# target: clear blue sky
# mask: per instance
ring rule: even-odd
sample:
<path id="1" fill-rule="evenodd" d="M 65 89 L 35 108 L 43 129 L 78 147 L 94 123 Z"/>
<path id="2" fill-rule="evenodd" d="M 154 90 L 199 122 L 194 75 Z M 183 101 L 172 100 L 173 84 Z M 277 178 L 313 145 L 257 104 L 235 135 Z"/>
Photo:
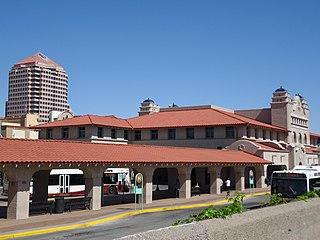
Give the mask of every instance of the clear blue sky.
<path id="1" fill-rule="evenodd" d="M 293 95 L 299 93 L 308 100 L 311 111 L 311 132 L 320 133 L 319 89 L 320 81 L 320 1 L 270 0 L 266 1 L 248 0 L 208 1 L 149 0 L 97 1 L 64 0 L 58 1 L 0 1 L 0 116 L 4 114 L 4 108 L 7 97 L 8 73 L 13 64 L 40 51 L 64 67 L 69 75 L 69 102 L 77 115 L 89 113 L 100 115 L 115 115 L 119 117 L 129 117 L 136 116 L 141 102 L 148 97 L 156 101 L 163 108 L 174 102 L 178 106 L 210 104 L 233 109 L 248 109 L 269 107 L 273 91 L 281 85 Z"/>

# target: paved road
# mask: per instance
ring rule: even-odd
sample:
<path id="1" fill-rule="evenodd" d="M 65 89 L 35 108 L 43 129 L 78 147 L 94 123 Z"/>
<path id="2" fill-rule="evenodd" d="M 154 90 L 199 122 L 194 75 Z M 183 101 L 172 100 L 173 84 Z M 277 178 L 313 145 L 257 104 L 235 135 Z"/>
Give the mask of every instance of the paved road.
<path id="1" fill-rule="evenodd" d="M 201 208 L 197 209 L 188 209 L 176 211 L 168 211 L 155 213 L 151 213 L 133 216 L 110 222 L 102 224 L 97 226 L 68 231 L 36 236 L 21 238 L 25 240 L 29 239 L 54 240 L 62 239 L 75 240 L 87 240 L 85 239 L 106 240 L 120 238 L 126 236 L 138 233 L 170 226 L 177 220 L 186 219 L 189 215 L 197 213 Z M 268 196 L 258 196 L 245 199 L 244 204 L 246 208 L 250 208 L 255 207 L 259 205 L 264 201 L 268 199 Z"/>

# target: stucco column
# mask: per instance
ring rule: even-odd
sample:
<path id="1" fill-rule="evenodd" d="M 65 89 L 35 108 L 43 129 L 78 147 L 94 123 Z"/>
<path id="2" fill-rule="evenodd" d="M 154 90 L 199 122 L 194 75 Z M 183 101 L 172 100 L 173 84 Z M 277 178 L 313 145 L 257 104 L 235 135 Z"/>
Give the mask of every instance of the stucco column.
<path id="1" fill-rule="evenodd" d="M 206 178 L 205 174 L 206 170 L 205 172 L 206 169 L 202 167 L 201 168 L 199 167 L 200 168 L 195 168 L 196 174 L 196 184 L 197 182 L 201 189 L 204 189 L 205 185 L 205 176 Z"/>
<path id="2" fill-rule="evenodd" d="M 85 196 L 88 197 L 92 197 L 90 204 L 90 210 L 97 210 L 101 209 L 101 205 L 102 185 L 102 180 L 104 168 L 95 167 L 97 168 L 92 168 L 89 170 L 84 170 L 85 186 Z"/>
<path id="3" fill-rule="evenodd" d="M 32 201 L 35 202 L 47 202 L 48 198 L 48 183 L 50 172 L 52 170 L 41 170 L 33 174 L 33 186 Z"/>
<path id="4" fill-rule="evenodd" d="M 176 180 L 178 176 L 178 171 L 176 169 L 172 168 L 168 168 L 167 170 L 168 174 L 168 189 L 170 196 L 175 196 L 175 192 Z"/>
<path id="5" fill-rule="evenodd" d="M 245 167 L 243 166 L 239 166 L 235 167 L 235 188 L 237 191 L 241 191 L 245 190 Z"/>
<path id="6" fill-rule="evenodd" d="M 29 193 L 30 183 L 34 170 L 26 168 L 22 169 L 16 168 L 9 172 L 7 175 L 9 181 L 8 194 L 8 198 L 7 219 L 24 219 L 29 217 Z"/>
<path id="7" fill-rule="evenodd" d="M 260 165 L 262 166 L 257 166 L 255 167 L 256 171 L 256 187 L 259 188 L 265 188 L 268 186 L 265 184 L 266 174 L 267 165 Z"/>
<path id="8" fill-rule="evenodd" d="M 221 194 L 222 191 L 221 187 L 221 183 L 223 183 L 223 180 L 221 178 L 221 167 L 212 167 L 207 169 L 210 175 L 210 194 Z"/>
<path id="9" fill-rule="evenodd" d="M 137 168 L 138 172 L 142 173 L 144 180 L 143 196 L 143 200 L 144 204 L 148 204 L 152 203 L 153 185 L 153 174 L 155 169 L 151 167 L 147 167 L 145 168 L 138 169 Z M 139 196 L 139 202 L 141 202 L 141 198 Z"/>
<path id="10" fill-rule="evenodd" d="M 179 176 L 178 176 L 180 183 L 179 199 L 180 198 L 190 198 L 191 196 L 191 174 L 192 168 L 190 167 L 186 167 L 184 168 L 178 168 L 178 172 Z"/>

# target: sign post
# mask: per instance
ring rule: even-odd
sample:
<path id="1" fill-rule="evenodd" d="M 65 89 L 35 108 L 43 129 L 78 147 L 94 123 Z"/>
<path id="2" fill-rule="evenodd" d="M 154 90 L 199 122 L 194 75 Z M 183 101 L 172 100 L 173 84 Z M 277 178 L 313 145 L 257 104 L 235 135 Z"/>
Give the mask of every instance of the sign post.
<path id="1" fill-rule="evenodd" d="M 143 208 L 143 175 L 141 173 L 137 173 L 139 174 L 136 174 L 134 183 L 134 187 L 135 203 L 135 211 L 136 209 L 137 195 L 141 195 L 142 210 Z"/>
<path id="2" fill-rule="evenodd" d="M 250 170 L 249 173 L 249 183 L 251 191 L 251 193 L 253 193 L 254 183 L 254 175 L 253 170 Z"/>

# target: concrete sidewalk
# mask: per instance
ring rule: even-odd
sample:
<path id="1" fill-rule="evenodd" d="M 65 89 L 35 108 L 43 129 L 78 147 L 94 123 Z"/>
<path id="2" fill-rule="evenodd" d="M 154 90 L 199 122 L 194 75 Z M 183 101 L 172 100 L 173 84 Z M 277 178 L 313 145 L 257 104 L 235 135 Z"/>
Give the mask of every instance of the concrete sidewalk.
<path id="1" fill-rule="evenodd" d="M 27 219 L 17 220 L 0 219 L 0 235 L 4 235 L 6 234 L 47 228 L 61 226 L 65 226 L 80 223 L 88 222 L 109 217 L 115 216 L 120 214 L 134 212 L 134 206 L 133 202 L 128 204 L 124 204 L 108 206 L 104 206 L 101 210 L 93 211 L 85 210 L 69 212 L 66 212 L 62 214 L 48 214 L 44 215 L 32 216 Z M 188 199 L 170 198 L 158 200 L 154 200 L 152 204 L 144 205 L 144 209 L 161 208 L 168 208 L 172 207 L 194 205 L 199 204 L 210 203 L 226 199 L 226 192 L 220 195 L 203 194 L 200 196 L 194 196 Z M 254 193 L 270 192 L 269 188 L 256 189 L 254 189 Z M 250 189 L 247 189 L 241 193 L 247 194 L 251 193 Z M 140 206 L 142 205 L 137 205 L 137 211 Z"/>

